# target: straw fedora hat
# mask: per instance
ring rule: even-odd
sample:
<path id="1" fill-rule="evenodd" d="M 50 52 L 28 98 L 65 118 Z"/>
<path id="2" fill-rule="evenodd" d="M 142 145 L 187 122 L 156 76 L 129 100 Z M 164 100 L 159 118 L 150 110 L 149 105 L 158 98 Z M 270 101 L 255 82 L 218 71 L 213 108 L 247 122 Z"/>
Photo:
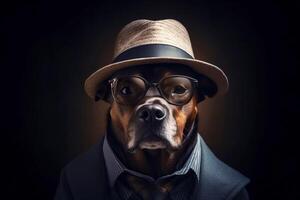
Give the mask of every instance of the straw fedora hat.
<path id="1" fill-rule="evenodd" d="M 164 63 L 179 63 L 191 67 L 194 71 L 207 77 L 215 83 L 217 87 L 216 95 L 224 94 L 228 89 L 228 80 L 224 72 L 216 66 L 207 62 L 195 59 L 189 35 L 185 27 L 178 21 L 173 19 L 155 20 L 140 19 L 131 22 L 122 29 L 117 36 L 112 63 L 105 66 L 99 69 L 88 77 L 85 82 L 84 88 L 89 97 L 95 99 L 96 94 L 98 89 L 104 81 L 108 79 L 116 71 L 132 66 L 147 64 Z"/>

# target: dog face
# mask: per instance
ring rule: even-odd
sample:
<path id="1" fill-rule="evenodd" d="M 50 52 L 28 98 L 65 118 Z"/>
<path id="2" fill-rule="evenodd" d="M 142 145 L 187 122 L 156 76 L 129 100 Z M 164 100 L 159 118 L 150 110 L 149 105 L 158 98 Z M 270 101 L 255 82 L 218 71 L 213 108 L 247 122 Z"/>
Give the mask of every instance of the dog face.
<path id="1" fill-rule="evenodd" d="M 185 134 L 195 119 L 197 114 L 197 103 L 203 99 L 202 94 L 199 94 L 199 88 L 190 86 L 191 82 L 184 79 L 171 79 L 168 77 L 181 76 L 193 77 L 199 80 L 195 72 L 185 66 L 174 64 L 149 64 L 146 66 L 136 66 L 121 70 L 114 74 L 111 78 L 116 78 L 120 77 L 117 85 L 111 84 L 111 101 L 110 115 L 113 131 L 117 140 L 123 145 L 124 149 L 130 152 L 135 152 L 136 149 L 165 149 L 169 151 L 173 151 L 180 148 L 186 135 Z M 189 98 L 183 97 L 187 101 L 182 104 L 175 104 L 171 101 L 179 102 L 185 93 L 187 88 L 192 88 Z M 163 90 L 159 87 L 150 86 L 145 89 L 145 83 L 162 83 Z M 166 95 L 169 85 L 173 91 L 172 96 L 165 97 Z M 128 78 L 120 79 L 123 77 L 133 77 L 129 81 Z M 122 100 L 125 96 L 127 101 Z M 144 94 L 140 90 L 146 91 Z M 136 78 L 141 77 L 142 79 Z"/>

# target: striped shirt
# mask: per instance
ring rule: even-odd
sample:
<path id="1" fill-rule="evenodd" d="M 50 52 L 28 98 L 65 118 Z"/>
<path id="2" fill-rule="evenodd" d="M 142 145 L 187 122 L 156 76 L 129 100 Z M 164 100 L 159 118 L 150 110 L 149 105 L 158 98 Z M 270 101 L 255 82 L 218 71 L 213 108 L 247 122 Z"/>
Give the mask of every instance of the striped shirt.
<path id="1" fill-rule="evenodd" d="M 195 145 L 189 156 L 184 164 L 182 168 L 168 175 L 162 176 L 155 180 L 153 177 L 143 174 L 139 172 L 128 169 L 117 157 L 110 146 L 106 135 L 104 141 L 103 148 L 105 163 L 107 171 L 109 183 L 112 193 L 113 199 L 130 200 L 137 200 L 141 199 L 130 189 L 118 179 L 122 174 L 127 173 L 153 183 L 157 183 L 166 179 L 171 179 L 175 177 L 184 176 L 184 177 L 180 183 L 175 185 L 168 195 L 168 199 L 175 200 L 185 200 L 190 199 L 194 192 L 196 186 L 199 182 L 200 171 L 201 151 L 200 135 L 197 133 L 197 140 Z"/>

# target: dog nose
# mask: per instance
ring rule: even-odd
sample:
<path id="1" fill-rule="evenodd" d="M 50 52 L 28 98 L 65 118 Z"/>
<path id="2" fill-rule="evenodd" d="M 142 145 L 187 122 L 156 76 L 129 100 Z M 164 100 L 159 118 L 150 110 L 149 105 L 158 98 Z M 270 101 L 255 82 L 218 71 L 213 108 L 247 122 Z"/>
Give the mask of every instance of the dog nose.
<path id="1" fill-rule="evenodd" d="M 161 106 L 157 104 L 153 105 L 146 105 L 140 108 L 138 112 L 138 117 L 143 121 L 149 122 L 150 121 L 162 121 L 166 116 L 166 110 Z"/>

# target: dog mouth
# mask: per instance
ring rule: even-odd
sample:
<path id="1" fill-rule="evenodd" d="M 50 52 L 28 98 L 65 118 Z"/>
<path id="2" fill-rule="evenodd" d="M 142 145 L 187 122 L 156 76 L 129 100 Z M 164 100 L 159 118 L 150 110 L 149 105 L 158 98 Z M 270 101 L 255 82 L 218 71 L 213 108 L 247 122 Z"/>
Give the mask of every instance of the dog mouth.
<path id="1" fill-rule="evenodd" d="M 147 132 L 144 136 L 140 138 L 136 138 L 136 140 L 129 146 L 128 147 L 128 152 L 131 153 L 135 153 L 137 149 L 150 152 L 152 151 L 161 150 L 166 150 L 169 152 L 171 152 L 175 150 L 168 139 L 164 137 L 164 135 L 153 134 L 152 132 Z"/>
<path id="2" fill-rule="evenodd" d="M 178 149 L 179 147 L 175 141 L 174 143 L 173 136 L 175 135 L 176 131 L 176 126 L 173 126 L 173 128 L 168 128 L 165 123 L 159 126 L 154 126 L 154 124 L 150 125 L 152 126 L 138 126 L 140 127 L 135 126 L 135 128 L 130 130 L 131 139 L 128 142 L 127 149 L 129 153 L 135 153 L 138 149 L 140 150 L 152 152 L 152 151 L 161 150 L 165 150 L 169 152 L 172 152 Z"/>
<path id="3" fill-rule="evenodd" d="M 153 135 L 151 136 L 150 136 L 141 140 L 138 144 L 138 147 L 141 149 L 163 149 L 167 148 L 167 143 L 163 138 Z"/>

